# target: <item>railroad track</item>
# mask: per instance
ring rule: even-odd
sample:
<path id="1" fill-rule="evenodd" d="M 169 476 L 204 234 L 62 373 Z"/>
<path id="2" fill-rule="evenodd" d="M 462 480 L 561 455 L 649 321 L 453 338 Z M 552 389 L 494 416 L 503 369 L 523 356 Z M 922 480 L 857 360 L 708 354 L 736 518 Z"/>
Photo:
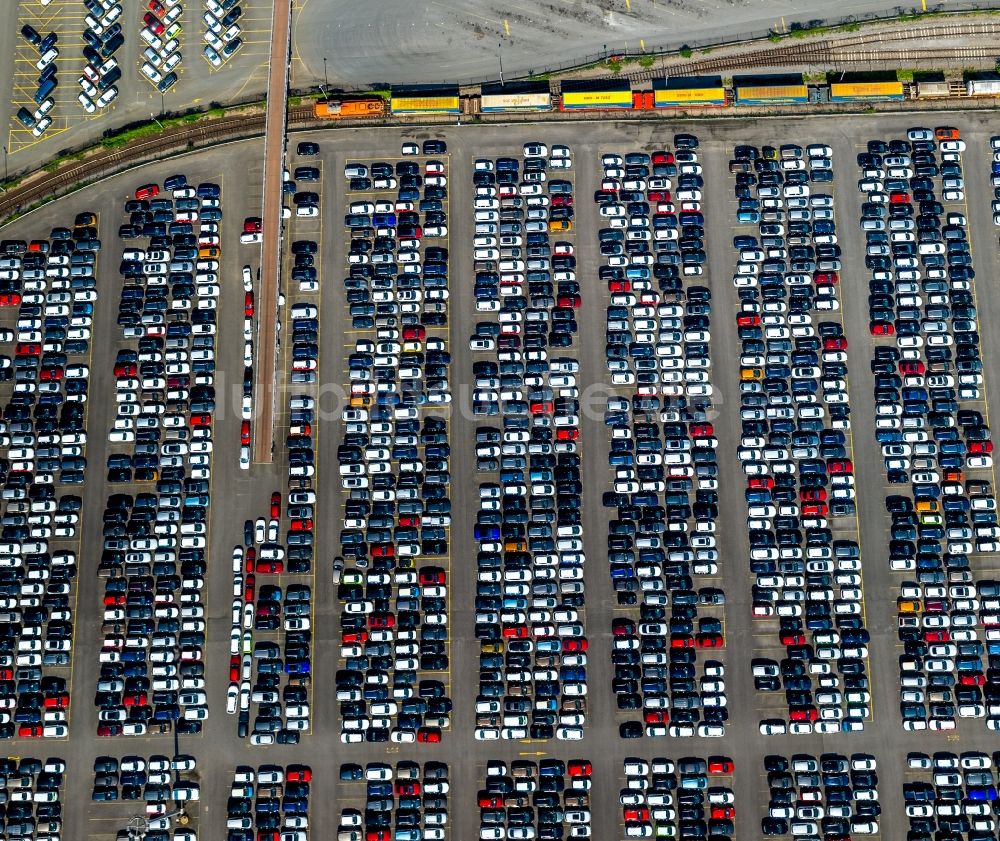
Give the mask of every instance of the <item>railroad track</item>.
<path id="1" fill-rule="evenodd" d="M 119 149 L 104 150 L 88 158 L 61 168 L 0 195 L 0 220 L 29 207 L 46 198 L 57 195 L 66 188 L 91 181 L 104 174 L 116 171 L 124 164 L 138 164 L 161 158 L 165 152 L 173 152 L 187 148 L 192 144 L 197 147 L 207 141 L 219 141 L 263 133 L 264 115 L 246 115 L 173 127 L 163 132 L 138 139 Z"/>
<path id="2" fill-rule="evenodd" d="M 786 66 L 823 66 L 844 63 L 867 64 L 897 61 L 902 55 L 907 62 L 925 61 L 931 57 L 943 60 L 992 59 L 998 52 L 987 47 L 962 47 L 895 51 L 879 49 L 882 44 L 918 41 L 924 39 L 965 38 L 974 37 L 1000 39 L 1000 23 L 985 20 L 975 22 L 948 24 L 932 24 L 865 35 L 854 35 L 753 50 L 713 59 L 701 59 L 668 66 L 672 74 L 693 75 Z M 653 69 L 627 73 L 629 79 L 636 82 L 649 82 L 662 76 L 664 71 Z"/>

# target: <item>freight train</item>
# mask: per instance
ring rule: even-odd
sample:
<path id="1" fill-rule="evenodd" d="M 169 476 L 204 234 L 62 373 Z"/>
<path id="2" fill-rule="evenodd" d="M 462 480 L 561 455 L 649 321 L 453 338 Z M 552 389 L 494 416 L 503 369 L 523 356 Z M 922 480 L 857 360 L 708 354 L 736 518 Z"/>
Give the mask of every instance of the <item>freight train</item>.
<path id="1" fill-rule="evenodd" d="M 982 74 L 964 81 L 949 82 L 938 76 L 905 83 L 892 74 L 838 75 L 838 81 L 823 84 L 807 83 L 800 74 L 780 74 L 736 76 L 726 84 L 720 76 L 674 76 L 654 80 L 637 89 L 628 78 L 513 82 L 505 84 L 482 84 L 477 92 L 461 93 L 457 86 L 421 86 L 417 88 L 393 88 L 388 97 L 352 96 L 316 103 L 313 113 L 318 119 L 335 119 L 433 114 L 472 115 L 497 113 L 605 111 L 648 111 L 676 109 L 858 102 L 867 103 L 943 97 L 1000 97 L 1000 75 Z"/>

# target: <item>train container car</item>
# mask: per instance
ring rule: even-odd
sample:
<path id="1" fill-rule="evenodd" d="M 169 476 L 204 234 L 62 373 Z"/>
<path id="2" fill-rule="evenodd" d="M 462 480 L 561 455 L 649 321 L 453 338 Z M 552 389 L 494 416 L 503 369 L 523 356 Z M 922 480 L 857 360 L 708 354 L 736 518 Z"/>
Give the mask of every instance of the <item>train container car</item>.
<path id="1" fill-rule="evenodd" d="M 721 106 L 726 104 L 726 92 L 720 76 L 679 76 L 653 80 L 654 104 L 656 108 L 707 106 Z"/>
<path id="2" fill-rule="evenodd" d="M 904 86 L 900 81 L 878 81 L 834 82 L 830 84 L 830 102 L 875 101 L 899 101 L 905 98 Z"/>
<path id="3" fill-rule="evenodd" d="M 552 98 L 548 82 L 543 81 L 537 82 L 528 81 L 503 84 L 486 84 L 482 85 L 480 108 L 485 113 L 548 111 L 552 109 Z"/>
<path id="4" fill-rule="evenodd" d="M 968 96 L 996 96 L 1000 95 L 1000 76 L 993 74 L 978 74 L 974 77 L 966 79 L 966 92 Z"/>
<path id="5" fill-rule="evenodd" d="M 944 81 L 919 81 L 915 83 L 917 99 L 921 99 L 939 97 L 948 97 L 950 94 L 950 86 L 948 82 Z"/>
<path id="6" fill-rule="evenodd" d="M 420 88 L 392 89 L 390 101 L 390 107 L 393 115 L 450 114 L 459 115 L 461 111 L 459 90 L 457 86 L 429 86 Z"/>
<path id="7" fill-rule="evenodd" d="M 786 104 L 804 104 L 809 102 L 809 91 L 800 74 L 772 74 L 774 75 L 738 76 L 733 77 L 733 85 L 735 104 L 742 106 Z"/>
<path id="8" fill-rule="evenodd" d="M 564 111 L 573 110 L 631 110 L 633 106 L 631 83 L 626 79 L 597 79 L 593 80 L 566 80 L 561 83 L 560 109 Z"/>
<path id="9" fill-rule="evenodd" d="M 382 116 L 386 111 L 386 105 L 385 100 L 375 97 L 369 98 L 321 102 L 317 102 L 314 107 L 314 116 L 321 119 L 339 119 L 373 117 Z"/>

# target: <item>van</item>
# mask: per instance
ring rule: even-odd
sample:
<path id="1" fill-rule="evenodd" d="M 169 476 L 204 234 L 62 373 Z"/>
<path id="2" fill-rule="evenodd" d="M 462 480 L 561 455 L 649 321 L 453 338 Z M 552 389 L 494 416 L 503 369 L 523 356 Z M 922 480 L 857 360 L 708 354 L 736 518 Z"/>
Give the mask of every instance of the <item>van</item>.
<path id="1" fill-rule="evenodd" d="M 40 105 L 56 88 L 58 83 L 56 78 L 53 77 L 48 79 L 41 83 L 33 98 L 36 103 Z"/>
<path id="2" fill-rule="evenodd" d="M 101 91 L 105 91 L 113 84 L 121 78 L 122 72 L 119 67 L 114 67 L 105 75 L 100 78 L 97 84 L 97 88 Z"/>

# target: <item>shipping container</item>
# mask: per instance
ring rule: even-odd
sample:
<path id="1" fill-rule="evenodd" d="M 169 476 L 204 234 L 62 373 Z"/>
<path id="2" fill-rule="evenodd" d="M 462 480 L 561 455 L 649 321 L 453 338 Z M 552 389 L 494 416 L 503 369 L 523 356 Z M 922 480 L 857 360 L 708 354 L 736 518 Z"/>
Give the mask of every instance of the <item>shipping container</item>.
<path id="1" fill-rule="evenodd" d="M 672 77 L 653 80 L 654 103 L 657 108 L 670 107 L 711 106 L 726 105 L 726 93 L 720 76 L 692 76 L 690 77 Z"/>
<path id="2" fill-rule="evenodd" d="M 324 102 L 317 102 L 314 107 L 314 116 L 323 119 L 336 119 L 380 116 L 385 113 L 386 104 L 383 99 L 375 97 L 362 99 Z"/>
<path id="3" fill-rule="evenodd" d="M 578 110 L 631 109 L 632 105 L 631 83 L 627 80 L 566 80 L 561 83 L 561 110 Z"/>
<path id="4" fill-rule="evenodd" d="M 753 76 L 734 76 L 733 83 L 736 105 L 762 105 L 788 103 L 808 103 L 809 93 L 801 74 L 768 74 Z"/>
<path id="5" fill-rule="evenodd" d="M 460 114 L 459 91 L 457 87 L 429 86 L 425 88 L 394 89 L 391 94 L 390 107 L 393 115 L 408 114 L 440 113 L 447 114 Z"/>
<path id="6" fill-rule="evenodd" d="M 830 84 L 830 98 L 832 102 L 869 101 L 895 101 L 904 99 L 904 92 L 902 83 L 898 81 L 884 81 L 882 82 L 835 82 Z"/>
<path id="7" fill-rule="evenodd" d="M 941 97 L 945 97 L 949 96 L 950 90 L 949 82 L 944 81 L 920 81 L 916 83 L 917 98 Z"/>
<path id="8" fill-rule="evenodd" d="M 486 112 L 502 112 L 544 111 L 552 109 L 552 99 L 548 81 L 519 81 L 503 84 L 484 84 L 481 89 L 481 111 Z"/>
<path id="9" fill-rule="evenodd" d="M 1000 95 L 1000 78 L 980 78 L 967 80 L 966 88 L 968 96 L 995 96 Z"/>

